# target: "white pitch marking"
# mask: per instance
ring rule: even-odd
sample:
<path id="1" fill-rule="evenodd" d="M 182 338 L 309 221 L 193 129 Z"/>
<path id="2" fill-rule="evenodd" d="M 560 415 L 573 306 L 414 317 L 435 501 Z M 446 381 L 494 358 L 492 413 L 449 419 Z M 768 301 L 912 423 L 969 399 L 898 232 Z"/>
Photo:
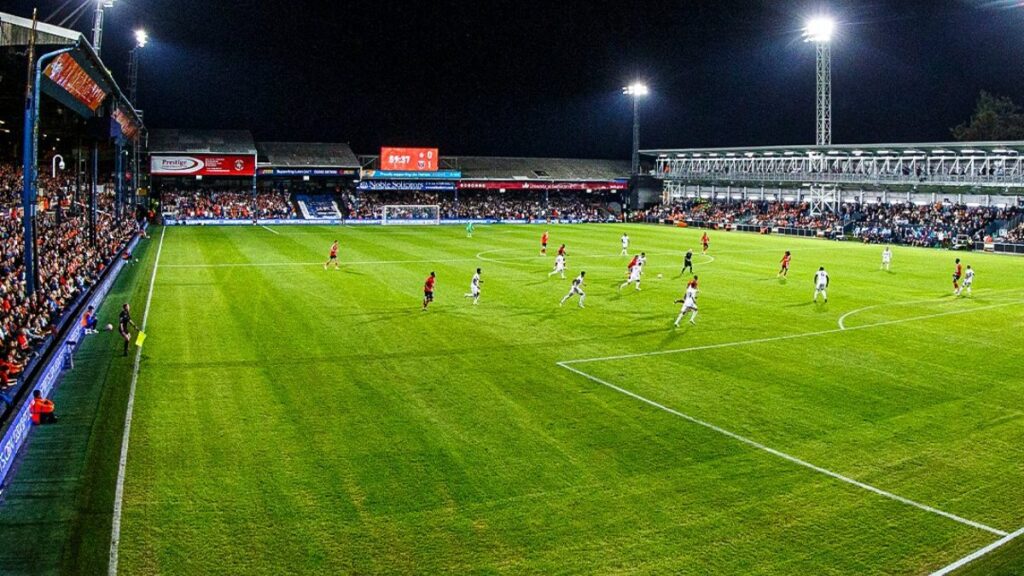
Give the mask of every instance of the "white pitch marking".
<path id="1" fill-rule="evenodd" d="M 844 314 L 839 318 L 838 323 L 840 329 L 846 329 L 845 324 L 845 320 L 849 317 L 856 314 L 881 307 L 909 305 L 925 303 L 932 303 L 955 302 L 947 297 L 937 298 L 888 303 L 877 304 L 856 309 L 848 312 Z M 990 294 L 1002 292 L 1015 291 L 1020 289 L 1014 288 L 1015 289 L 989 290 L 985 293 Z"/>
<path id="2" fill-rule="evenodd" d="M 958 310 L 895 320 L 885 321 L 848 328 L 838 328 L 826 330 L 770 337 L 675 349 L 601 357 L 578 359 L 562 361 L 558 364 L 577 364 L 673 354 L 704 350 L 732 347 L 810 337 L 822 335 L 853 331 L 923 320 L 939 317 L 969 313 L 1008 306 L 1024 304 L 1024 300 L 1008 302 L 963 310 Z"/>
<path id="3" fill-rule="evenodd" d="M 1002 538 L 932 573 L 930 576 L 945 576 L 955 571 L 969 563 L 987 554 L 1019 537 L 1024 534 L 1024 527 L 1012 533 L 1006 535 Z"/>
<path id="4" fill-rule="evenodd" d="M 142 348 L 137 346 L 127 405 L 117 477 L 114 501 L 108 571 L 108 576 L 116 576 L 117 572 L 119 555 L 119 544 L 123 503 L 123 495 L 135 394 L 139 372 Z M 162 231 L 152 274 L 143 317 L 141 331 L 145 331 L 147 324 L 150 308 L 166 227 Z"/>
<path id="5" fill-rule="evenodd" d="M 673 415 L 793 463 L 892 500 L 932 513 L 969 526 L 1001 536 L 1007 536 L 1006 532 L 906 498 L 859 481 L 813 464 L 702 420 L 683 413 L 572 367 L 560 361 L 559 366 L 590 380 Z"/>
<path id="6" fill-rule="evenodd" d="M 261 227 L 270 232 L 276 235 L 280 235 L 280 233 L 273 229 L 265 225 L 261 225 Z"/>

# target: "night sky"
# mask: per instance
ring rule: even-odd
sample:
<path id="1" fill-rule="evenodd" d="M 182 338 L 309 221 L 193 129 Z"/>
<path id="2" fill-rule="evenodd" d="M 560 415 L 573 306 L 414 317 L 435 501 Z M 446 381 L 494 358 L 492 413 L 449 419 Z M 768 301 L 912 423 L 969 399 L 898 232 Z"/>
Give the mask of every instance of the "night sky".
<path id="1" fill-rule="evenodd" d="M 946 141 L 950 128 L 968 117 L 982 88 L 1024 102 L 1024 3 L 1011 0 L 896 0 L 812 2 L 701 0 L 658 2 L 481 1 L 477 2 L 307 1 L 120 0 L 107 14 L 102 54 L 124 88 L 132 28 L 144 25 L 153 40 L 142 56 L 139 103 L 151 128 L 249 128 L 259 140 L 348 141 L 358 153 L 373 153 L 383 144 L 437 146 L 442 154 L 629 158 L 632 108 L 619 89 L 634 79 L 644 79 L 653 92 L 643 103 L 641 147 L 697 147 L 808 144 L 814 140 L 814 48 L 799 39 L 805 16 L 828 11 L 840 24 L 833 50 L 834 143 Z M 4 10 L 28 17 L 34 4 L 45 18 L 64 0 L 6 1 Z M 91 13 L 75 26 L 90 37 Z"/>

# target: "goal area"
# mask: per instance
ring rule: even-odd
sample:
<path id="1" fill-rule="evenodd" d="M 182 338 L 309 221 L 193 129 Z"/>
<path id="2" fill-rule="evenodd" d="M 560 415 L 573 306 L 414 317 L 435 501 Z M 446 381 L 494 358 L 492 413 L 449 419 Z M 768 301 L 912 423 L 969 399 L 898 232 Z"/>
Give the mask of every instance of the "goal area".
<path id="1" fill-rule="evenodd" d="M 440 224 L 440 209 L 439 205 L 386 205 L 382 207 L 382 217 L 381 221 L 383 225 L 436 225 Z"/>

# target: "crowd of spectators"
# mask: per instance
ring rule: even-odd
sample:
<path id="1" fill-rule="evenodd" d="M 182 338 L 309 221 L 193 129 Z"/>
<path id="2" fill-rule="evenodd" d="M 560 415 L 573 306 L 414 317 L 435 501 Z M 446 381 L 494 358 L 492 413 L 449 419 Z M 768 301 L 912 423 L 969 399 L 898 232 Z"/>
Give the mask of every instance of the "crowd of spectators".
<path id="1" fill-rule="evenodd" d="M 1003 238 L 1005 241 L 1011 243 L 1024 244 L 1024 221 L 1021 221 L 1016 227 L 1009 229 Z"/>
<path id="2" fill-rule="evenodd" d="M 764 228 L 792 228 L 817 231 L 829 235 L 851 235 L 865 242 L 891 243 L 931 247 L 950 246 L 959 238 L 982 240 L 989 232 L 990 225 L 997 222 L 1011 220 L 1024 212 L 1021 208 L 970 206 L 964 204 L 938 203 L 920 205 L 911 203 L 868 204 L 850 203 L 840 204 L 838 211 L 814 214 L 809 203 L 752 200 L 742 201 L 715 201 L 688 199 L 632 214 L 635 220 L 653 221 L 670 220 L 700 222 L 716 225 L 746 225 Z M 1024 234 L 1019 228 L 1007 235 L 1011 239 Z"/>
<path id="3" fill-rule="evenodd" d="M 277 191 L 260 191 L 254 197 L 251 190 L 232 191 L 166 190 L 161 193 L 161 204 L 163 213 L 172 215 L 178 218 L 199 220 L 218 219 L 244 220 L 261 219 L 291 219 L 297 217 L 289 193 Z"/>
<path id="4" fill-rule="evenodd" d="M 0 250 L 0 413 L 5 411 L 23 371 L 53 334 L 60 320 L 74 302 L 94 285 L 110 262 L 139 230 L 135 220 L 127 216 L 119 222 L 113 215 L 113 194 L 103 192 L 96 198 L 99 209 L 96 225 L 96 242 L 89 241 L 88 214 L 74 210 L 39 210 L 36 217 L 36 231 L 38 283 L 35 293 L 30 297 L 26 294 L 22 211 L 20 201 L 22 182 L 19 168 L 11 164 L 0 163 Z M 40 179 L 40 202 L 46 205 L 45 197 L 57 203 L 61 195 L 54 182 Z M 65 208 L 75 208 L 65 203 Z"/>
<path id="5" fill-rule="evenodd" d="M 543 220 L 550 219 L 564 219 L 582 221 L 602 221 L 607 219 L 609 214 L 607 207 L 613 199 L 608 195 L 562 191 L 551 191 L 547 195 L 542 191 L 507 191 L 476 190 L 459 192 L 457 201 L 454 192 L 392 191 L 361 193 L 353 195 L 343 194 L 341 203 L 348 219 L 380 219 L 385 205 L 438 205 L 441 219 Z"/>

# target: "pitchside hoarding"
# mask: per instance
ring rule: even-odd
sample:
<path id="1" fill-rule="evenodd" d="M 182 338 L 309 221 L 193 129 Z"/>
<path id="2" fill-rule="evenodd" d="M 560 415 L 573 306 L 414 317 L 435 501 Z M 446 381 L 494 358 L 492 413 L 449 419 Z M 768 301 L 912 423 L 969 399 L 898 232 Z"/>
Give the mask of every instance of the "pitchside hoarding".
<path id="1" fill-rule="evenodd" d="M 380 155 L 380 167 L 381 171 L 414 172 L 438 172 L 438 148 L 414 148 L 392 147 L 382 147 Z"/>
<path id="2" fill-rule="evenodd" d="M 193 154 L 189 155 L 152 155 L 151 160 L 151 175 L 157 176 L 254 176 L 256 172 L 256 157 L 251 155 L 232 155 Z"/>
<path id="3" fill-rule="evenodd" d="M 555 190 L 628 190 L 628 182 L 620 181 L 569 182 L 554 182 L 544 181 L 540 182 L 518 181 L 460 181 L 457 185 L 459 189 L 472 190 Z"/>

